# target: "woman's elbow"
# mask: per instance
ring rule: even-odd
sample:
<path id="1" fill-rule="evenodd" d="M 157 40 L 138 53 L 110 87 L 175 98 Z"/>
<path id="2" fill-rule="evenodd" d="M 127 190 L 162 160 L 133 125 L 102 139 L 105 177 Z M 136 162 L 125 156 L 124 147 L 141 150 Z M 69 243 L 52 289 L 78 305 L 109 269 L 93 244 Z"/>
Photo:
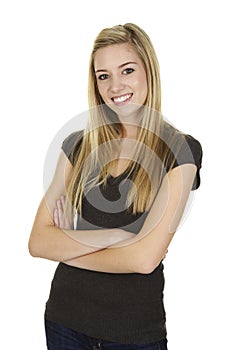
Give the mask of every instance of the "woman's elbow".
<path id="1" fill-rule="evenodd" d="M 43 243 L 46 241 L 46 240 L 41 231 L 43 231 L 38 228 L 34 227 L 32 229 L 28 243 L 28 249 L 31 256 L 34 257 L 44 258 L 45 257 L 46 249 L 46 244 Z"/>
<path id="2" fill-rule="evenodd" d="M 39 244 L 37 243 L 35 238 L 31 236 L 28 242 L 28 250 L 31 256 L 34 257 L 40 257 Z"/>
<path id="3" fill-rule="evenodd" d="M 138 263 L 136 268 L 138 273 L 143 274 L 150 274 L 156 269 L 159 264 L 159 263 L 155 261 L 155 260 L 148 257 L 143 258 L 139 259 Z"/>

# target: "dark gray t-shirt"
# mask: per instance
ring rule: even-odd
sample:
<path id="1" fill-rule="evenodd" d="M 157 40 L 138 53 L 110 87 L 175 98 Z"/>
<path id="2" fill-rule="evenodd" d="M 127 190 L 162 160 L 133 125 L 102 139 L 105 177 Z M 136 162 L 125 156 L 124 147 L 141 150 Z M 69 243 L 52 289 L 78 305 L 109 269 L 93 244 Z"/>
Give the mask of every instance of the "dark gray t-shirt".
<path id="1" fill-rule="evenodd" d="M 164 281 L 163 266 L 162 261 L 157 268 L 150 274 L 140 274 L 136 273 L 126 274 L 121 274 L 98 272 L 69 266 L 63 263 L 59 263 L 53 279 L 49 298 L 47 302 L 45 315 L 47 319 L 90 336 L 106 340 L 129 344 L 138 344 L 156 342 L 166 337 L 166 317 L 163 300 Z M 123 181 L 126 177 L 127 172 L 115 177 L 109 176 L 105 189 L 102 186 L 92 190 L 83 201 L 83 217 L 77 222 L 77 229 L 90 229 L 119 227 L 138 234 L 147 216 L 148 212 L 132 215 L 122 208 L 127 195 L 128 183 Z M 173 167 L 188 163 L 196 164 L 197 172 L 192 189 L 197 189 L 200 184 L 200 176 L 199 172 L 201 167 L 202 151 L 200 143 L 190 135 L 186 135 L 186 141 L 181 148 Z M 73 163 L 74 152 L 80 148 L 83 132 L 82 130 L 70 135 L 63 143 L 62 148 L 69 159 Z M 112 206 L 116 201 L 123 210 L 117 210 Z"/>

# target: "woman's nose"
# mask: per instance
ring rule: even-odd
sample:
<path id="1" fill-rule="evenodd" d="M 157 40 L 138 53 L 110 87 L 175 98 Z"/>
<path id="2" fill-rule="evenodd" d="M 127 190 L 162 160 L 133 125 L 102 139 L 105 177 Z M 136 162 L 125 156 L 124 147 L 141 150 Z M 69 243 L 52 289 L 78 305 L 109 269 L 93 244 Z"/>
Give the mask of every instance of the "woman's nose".
<path id="1" fill-rule="evenodd" d="M 117 93 L 123 90 L 124 89 L 124 85 L 122 81 L 121 77 L 115 76 L 113 78 L 112 76 L 111 83 L 111 90 L 113 93 Z"/>

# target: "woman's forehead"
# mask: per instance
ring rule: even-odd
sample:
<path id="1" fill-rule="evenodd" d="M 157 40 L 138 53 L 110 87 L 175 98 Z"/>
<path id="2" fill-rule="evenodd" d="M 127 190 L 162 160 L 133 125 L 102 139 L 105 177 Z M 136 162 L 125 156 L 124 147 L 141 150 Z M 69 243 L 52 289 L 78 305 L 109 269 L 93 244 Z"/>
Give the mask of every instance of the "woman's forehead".
<path id="1" fill-rule="evenodd" d="M 95 54 L 94 63 L 95 70 L 105 69 L 108 67 L 119 67 L 123 64 L 127 62 L 134 62 L 138 63 L 140 61 L 140 57 L 132 47 L 131 45 L 127 43 L 122 43 L 124 44 L 113 44 L 103 48 L 98 49 Z"/>

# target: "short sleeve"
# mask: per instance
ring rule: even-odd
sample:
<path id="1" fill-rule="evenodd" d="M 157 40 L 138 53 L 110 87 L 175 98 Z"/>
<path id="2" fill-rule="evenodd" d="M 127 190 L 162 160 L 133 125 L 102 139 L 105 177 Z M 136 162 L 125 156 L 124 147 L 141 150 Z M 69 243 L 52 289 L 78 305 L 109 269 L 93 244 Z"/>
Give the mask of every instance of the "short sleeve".
<path id="1" fill-rule="evenodd" d="M 66 137 L 62 144 L 62 149 L 72 164 L 74 164 L 75 157 L 79 149 L 80 145 L 82 141 L 83 134 L 83 130 L 82 130 L 71 133 L 68 137 Z"/>
<path id="2" fill-rule="evenodd" d="M 200 171 L 202 164 L 202 153 L 203 155 L 202 148 L 200 142 L 190 135 L 186 134 L 182 145 L 179 151 L 175 155 L 176 159 L 172 167 L 173 168 L 185 164 L 195 164 L 197 168 L 197 170 L 192 188 L 192 190 L 196 190 L 200 185 L 201 181 L 200 176 Z"/>

